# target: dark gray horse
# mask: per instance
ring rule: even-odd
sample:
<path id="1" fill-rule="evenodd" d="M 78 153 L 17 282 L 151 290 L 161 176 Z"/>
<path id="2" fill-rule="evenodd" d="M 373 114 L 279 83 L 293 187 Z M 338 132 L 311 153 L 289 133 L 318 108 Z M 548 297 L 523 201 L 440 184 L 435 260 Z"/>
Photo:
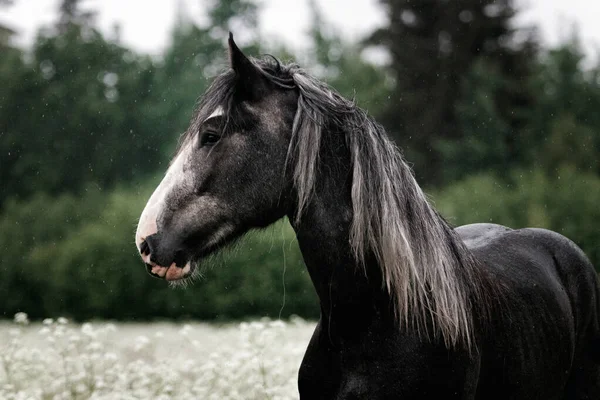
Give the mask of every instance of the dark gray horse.
<path id="1" fill-rule="evenodd" d="M 300 399 L 544 399 L 600 399 L 600 340 L 598 283 L 594 269 L 578 246 L 557 233 L 540 229 L 511 229 L 493 224 L 477 224 L 452 229 L 434 210 L 415 181 L 409 167 L 378 124 L 362 110 L 295 65 L 281 65 L 275 60 L 249 60 L 229 37 L 231 68 L 216 78 L 204 96 L 172 164 L 142 214 L 136 236 L 137 245 L 151 275 L 174 281 L 192 276 L 200 259 L 222 248 L 251 229 L 265 227 L 285 216 L 292 221 L 305 261 L 321 303 L 321 317 L 299 370 Z"/>

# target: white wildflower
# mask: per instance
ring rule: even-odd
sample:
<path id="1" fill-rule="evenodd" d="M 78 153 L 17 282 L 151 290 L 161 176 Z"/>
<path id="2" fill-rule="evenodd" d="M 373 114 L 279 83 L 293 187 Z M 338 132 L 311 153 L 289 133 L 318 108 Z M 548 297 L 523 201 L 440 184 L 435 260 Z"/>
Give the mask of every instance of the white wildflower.
<path id="1" fill-rule="evenodd" d="M 42 327 L 10 326 L 0 327 L 0 334 L 8 338 L 0 349 L 1 356 L 10 363 L 12 381 L 8 384 L 0 374 L 0 399 L 50 399 L 131 400 L 143 398 L 178 400 L 207 399 L 267 399 L 276 400 L 297 399 L 297 370 L 314 325 L 299 319 L 293 324 L 275 320 L 262 320 L 217 328 L 206 324 L 174 326 L 161 324 L 158 331 L 154 326 L 126 325 L 118 327 L 119 336 L 111 335 L 118 328 L 113 324 L 92 326 L 88 323 L 80 326 L 60 320 L 49 321 Z M 179 334 L 187 340 L 163 340 Z"/>
<path id="2" fill-rule="evenodd" d="M 187 336 L 191 333 L 192 329 L 192 327 L 188 324 L 186 324 L 180 329 L 179 334 L 183 336 Z"/>
<path id="3" fill-rule="evenodd" d="M 44 327 L 40 329 L 38 333 L 41 335 L 47 335 L 51 333 L 50 329 L 48 327 Z"/>
<path id="4" fill-rule="evenodd" d="M 75 334 L 70 334 L 68 338 L 69 342 L 74 343 L 79 343 L 81 341 L 81 337 L 79 335 Z"/>
<path id="5" fill-rule="evenodd" d="M 96 333 L 92 324 L 90 323 L 84 323 L 81 328 L 81 332 L 85 335 L 89 337 L 95 337 L 96 335 Z"/>
<path id="6" fill-rule="evenodd" d="M 102 350 L 103 346 L 100 341 L 92 341 L 86 346 L 86 350 L 90 351 L 91 352 L 97 352 L 101 350 Z"/>
<path id="7" fill-rule="evenodd" d="M 16 324 L 25 325 L 29 324 L 29 321 L 28 316 L 26 313 L 22 312 L 19 312 L 14 315 L 14 321 Z"/>
<path id="8" fill-rule="evenodd" d="M 138 336 L 135 341 L 134 347 L 134 351 L 139 352 L 144 349 L 147 348 L 150 343 L 150 339 L 148 337 L 144 336 Z"/>

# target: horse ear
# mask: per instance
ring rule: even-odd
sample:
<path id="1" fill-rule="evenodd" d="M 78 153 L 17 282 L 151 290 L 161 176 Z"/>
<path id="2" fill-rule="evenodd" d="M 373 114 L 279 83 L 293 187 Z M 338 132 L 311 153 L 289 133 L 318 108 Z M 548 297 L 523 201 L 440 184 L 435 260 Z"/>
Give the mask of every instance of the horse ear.
<path id="1" fill-rule="evenodd" d="M 230 31 L 228 40 L 229 48 L 230 65 L 238 78 L 238 82 L 248 94 L 258 95 L 260 93 L 266 88 L 266 80 L 265 78 L 259 69 L 237 46 L 233 38 L 233 35 Z"/>
<path id="2" fill-rule="evenodd" d="M 233 35 L 230 31 L 228 40 L 230 63 L 231 67 L 235 72 L 239 74 L 243 72 L 248 69 L 255 68 L 251 61 L 243 53 L 239 48 L 233 39 Z"/>

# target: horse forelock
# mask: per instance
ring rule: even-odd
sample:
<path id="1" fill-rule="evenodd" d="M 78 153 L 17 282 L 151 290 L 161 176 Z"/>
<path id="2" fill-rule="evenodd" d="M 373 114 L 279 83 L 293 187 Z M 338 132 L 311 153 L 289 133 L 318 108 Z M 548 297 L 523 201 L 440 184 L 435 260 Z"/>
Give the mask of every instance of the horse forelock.
<path id="1" fill-rule="evenodd" d="M 199 130 L 202 123 L 207 120 L 217 115 L 225 116 L 224 129 L 226 128 L 231 113 L 232 103 L 235 81 L 235 75 L 232 70 L 228 70 L 216 77 L 199 100 L 197 104 L 195 112 L 188 129 L 184 132 L 180 138 L 178 147 L 176 153 L 177 156 L 191 139 L 192 140 Z"/>

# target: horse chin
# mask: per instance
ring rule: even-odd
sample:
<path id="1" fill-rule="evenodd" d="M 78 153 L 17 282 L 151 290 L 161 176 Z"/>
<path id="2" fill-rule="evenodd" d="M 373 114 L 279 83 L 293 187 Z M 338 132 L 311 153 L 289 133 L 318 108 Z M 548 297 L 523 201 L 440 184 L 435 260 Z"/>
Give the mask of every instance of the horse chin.
<path id="1" fill-rule="evenodd" d="M 201 276 L 199 269 L 196 262 L 192 261 L 188 263 L 190 266 L 190 270 L 186 273 L 182 274 L 175 279 L 166 279 L 170 287 L 175 288 L 185 288 L 189 285 L 193 283 L 197 278 Z"/>
<path id="2" fill-rule="evenodd" d="M 206 267 L 206 260 L 213 259 L 227 249 L 234 245 L 242 235 L 238 234 L 231 226 L 226 229 L 219 229 L 217 231 L 201 244 L 196 243 L 196 251 L 191 252 L 192 256 L 183 269 L 173 266 L 166 271 L 165 278 L 169 282 L 171 287 L 185 287 L 202 276 L 203 267 Z"/>

